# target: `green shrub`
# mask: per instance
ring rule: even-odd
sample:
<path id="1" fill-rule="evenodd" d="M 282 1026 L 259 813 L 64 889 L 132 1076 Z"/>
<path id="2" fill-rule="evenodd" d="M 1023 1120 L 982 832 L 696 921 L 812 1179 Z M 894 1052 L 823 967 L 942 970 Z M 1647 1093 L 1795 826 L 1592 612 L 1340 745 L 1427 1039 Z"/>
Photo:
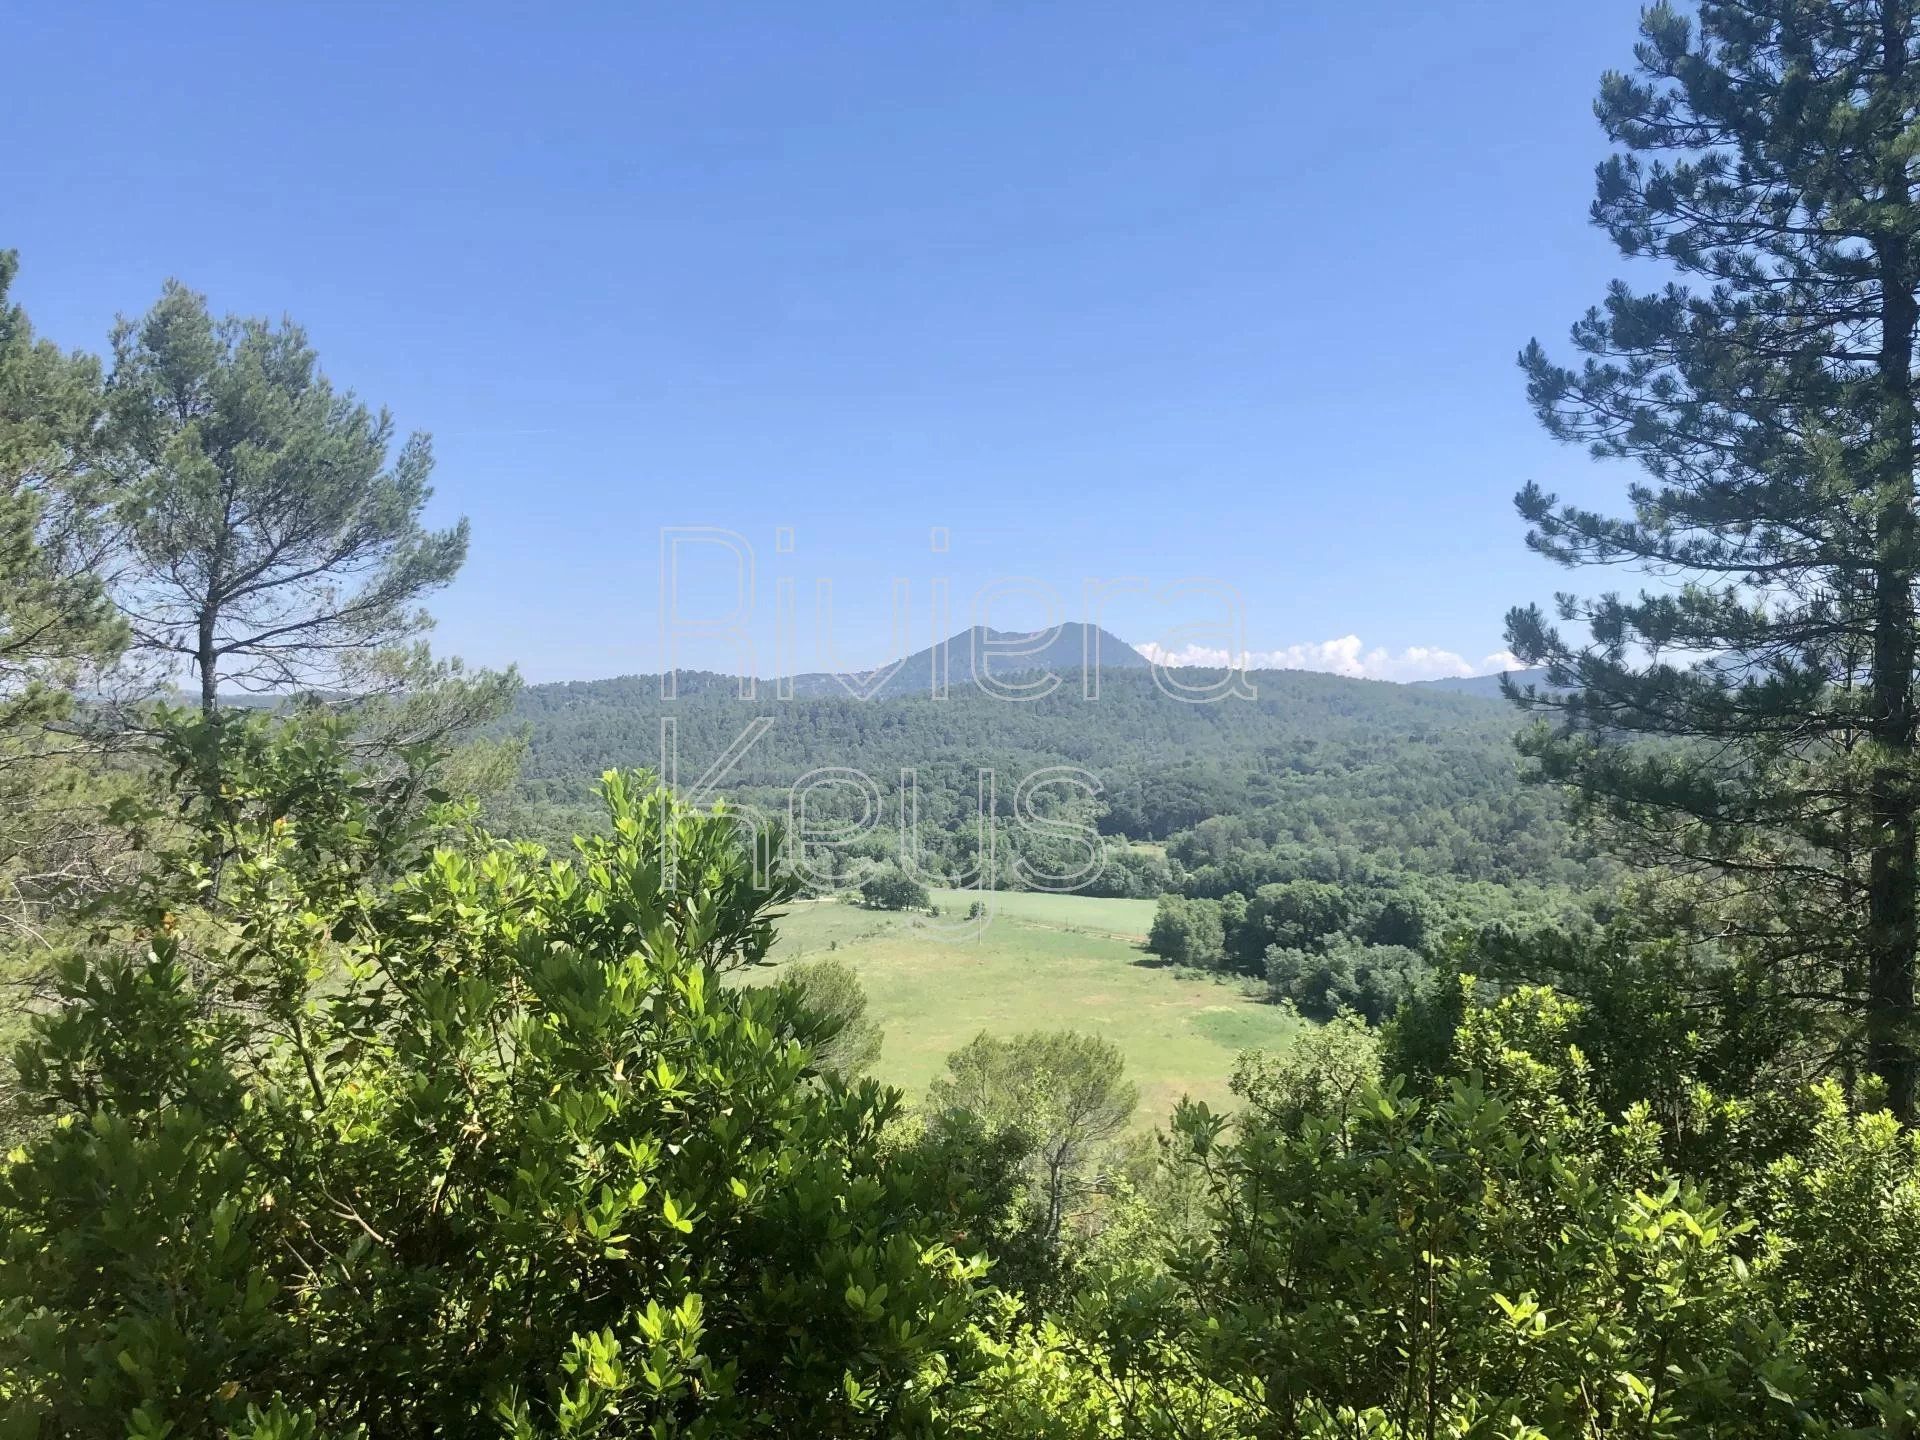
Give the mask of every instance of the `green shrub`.
<path id="1" fill-rule="evenodd" d="M 880 1144 L 900 1097 L 870 1082 L 806 1084 L 817 1062 L 792 1036 L 791 997 L 716 982 L 719 969 L 763 956 L 787 882 L 762 876 L 729 816 L 692 813 L 640 778 L 607 777 L 608 835 L 583 841 L 571 863 L 482 843 L 438 850 L 389 887 L 347 883 L 365 821 L 350 802 L 318 818 L 227 806 L 218 914 L 188 943 L 162 923 L 142 948 L 66 968 L 64 1010 L 40 1026 L 23 1073 L 52 1127 L 0 1171 L 0 1421 L 9 1435 L 325 1434 L 544 1435 L 908 1434 L 931 1428 L 965 1369 L 981 1265 L 946 1243 L 938 1179 Z M 338 862 L 320 887 L 299 855 L 323 843 Z M 216 970 L 236 980 L 216 996 L 195 978 Z"/>

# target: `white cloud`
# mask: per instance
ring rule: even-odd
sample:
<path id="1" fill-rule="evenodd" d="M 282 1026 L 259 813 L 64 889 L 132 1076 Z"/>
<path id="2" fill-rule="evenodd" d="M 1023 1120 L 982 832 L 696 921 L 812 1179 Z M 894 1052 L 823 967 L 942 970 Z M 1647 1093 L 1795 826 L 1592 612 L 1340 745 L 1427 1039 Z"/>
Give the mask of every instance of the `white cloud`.
<path id="1" fill-rule="evenodd" d="M 1358 678 L 1407 681 L 1488 674 L 1521 668 L 1518 658 L 1503 649 L 1473 662 L 1456 652 L 1435 647 L 1413 646 L 1395 653 L 1381 647 L 1367 648 L 1358 635 L 1352 634 L 1316 643 L 1293 644 L 1278 650 L 1245 650 L 1232 657 L 1226 649 L 1190 645 L 1174 651 L 1150 642 L 1136 647 L 1143 656 L 1162 666 L 1251 669 L 1296 669 L 1325 672 Z"/>

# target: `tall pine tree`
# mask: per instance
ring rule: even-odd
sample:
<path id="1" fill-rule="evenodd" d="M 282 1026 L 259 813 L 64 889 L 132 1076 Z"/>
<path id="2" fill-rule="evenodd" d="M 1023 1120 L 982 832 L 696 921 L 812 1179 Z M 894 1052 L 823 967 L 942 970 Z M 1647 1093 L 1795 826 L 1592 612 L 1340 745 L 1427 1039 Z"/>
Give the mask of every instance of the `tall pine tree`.
<path id="1" fill-rule="evenodd" d="M 433 462 L 427 436 L 415 434 L 395 450 L 392 420 L 331 386 L 299 327 L 232 318 L 214 321 L 202 296 L 172 282 L 142 321 L 119 326 L 108 393 L 111 434 L 127 476 L 126 533 L 131 556 L 117 593 L 138 649 L 196 671 L 203 711 L 214 712 L 222 682 L 253 690 L 344 686 L 369 652 L 406 641 L 430 625 L 419 599 L 450 581 L 466 557 L 467 522 L 433 533 L 421 524 Z"/>
<path id="2" fill-rule="evenodd" d="M 1549 666 L 1548 683 L 1518 696 L 1549 719 L 1525 743 L 1542 768 L 1661 862 L 1711 879 L 1701 931 L 1727 943 L 1766 992 L 1799 1006 L 1846 1064 L 1864 1063 L 1903 1118 L 1915 1118 L 1916 782 L 1915 583 L 1920 567 L 1915 491 L 1915 344 L 1920 228 L 1911 172 L 1920 146 L 1919 0 L 1751 0 L 1645 11 L 1634 73 L 1606 75 L 1596 110 L 1617 152 L 1600 166 L 1593 216 L 1628 257 L 1646 257 L 1676 278 L 1644 293 L 1619 282 L 1572 330 L 1579 363 L 1558 364 L 1535 342 L 1522 355 L 1531 401 L 1552 434 L 1641 466 L 1627 519 L 1564 505 L 1531 484 L 1517 498 L 1533 548 L 1569 565 L 1637 564 L 1659 582 L 1637 596 L 1559 597 L 1559 624 L 1532 606 L 1509 614 L 1509 643 L 1524 660 Z"/>

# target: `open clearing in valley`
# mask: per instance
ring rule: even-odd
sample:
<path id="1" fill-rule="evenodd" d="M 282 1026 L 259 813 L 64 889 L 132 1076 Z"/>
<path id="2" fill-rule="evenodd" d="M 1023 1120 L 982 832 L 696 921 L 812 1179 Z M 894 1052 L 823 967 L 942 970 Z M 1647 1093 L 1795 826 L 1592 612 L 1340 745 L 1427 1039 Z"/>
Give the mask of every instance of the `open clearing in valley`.
<path id="1" fill-rule="evenodd" d="M 1286 1011 L 1257 1001 L 1236 983 L 1168 971 L 1141 948 L 1155 908 L 1153 901 L 1028 893 L 995 893 L 985 926 L 965 919 L 976 892 L 935 891 L 939 917 L 869 910 L 839 901 L 797 902 L 780 925 L 775 962 L 832 955 L 853 965 L 869 996 L 870 1014 L 886 1031 L 877 1076 L 917 1095 L 943 1068 L 945 1056 L 982 1030 L 998 1034 L 1065 1028 L 1105 1035 L 1121 1047 L 1141 1094 L 1140 1122 L 1158 1124 L 1183 1093 L 1218 1106 L 1231 1102 L 1226 1083 L 1239 1050 L 1284 1046 L 1296 1025 Z"/>

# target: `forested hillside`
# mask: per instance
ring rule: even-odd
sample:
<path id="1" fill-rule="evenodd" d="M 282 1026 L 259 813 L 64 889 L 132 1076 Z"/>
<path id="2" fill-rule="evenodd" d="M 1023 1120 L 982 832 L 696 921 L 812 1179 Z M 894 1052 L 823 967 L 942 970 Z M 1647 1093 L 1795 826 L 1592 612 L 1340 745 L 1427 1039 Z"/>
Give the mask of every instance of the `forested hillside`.
<path id="1" fill-rule="evenodd" d="M 508 723 L 525 729 L 528 744 L 517 794 L 525 827 L 553 839 L 595 822 L 591 783 L 606 768 L 662 766 L 662 719 L 673 720 L 679 778 L 698 778 L 762 715 L 772 723 L 719 781 L 720 792 L 785 814 L 796 781 L 822 767 L 850 767 L 872 778 L 888 806 L 877 830 L 887 839 L 904 769 L 913 770 L 936 867 L 956 873 L 972 863 L 979 771 L 993 771 L 997 810 L 1008 817 L 1019 781 L 1049 767 L 1077 766 L 1101 787 L 1087 808 L 1104 834 L 1131 840 L 1166 842 L 1190 869 L 1220 868 L 1202 888 L 1263 883 L 1265 869 L 1312 851 L 1339 876 L 1391 870 L 1476 881 L 1587 885 L 1598 873 L 1572 842 L 1557 796 L 1523 784 L 1511 739 L 1520 719 L 1500 700 L 1296 671 L 1254 672 L 1257 698 L 1187 704 L 1162 692 L 1147 671 L 1103 671 L 1098 698 L 1085 699 L 1076 683 L 1032 702 L 1009 702 L 968 687 L 937 700 L 922 696 L 861 700 L 846 696 L 741 699 L 733 677 L 683 674 L 670 702 L 653 676 L 528 687 Z"/>
<path id="2" fill-rule="evenodd" d="M 672 701 L 654 676 L 532 688 L 513 716 L 528 737 L 515 823 L 554 844 L 597 821 L 582 803 L 591 777 L 608 768 L 665 765 L 686 786 L 748 735 L 754 739 L 713 784 L 718 794 L 790 823 L 791 850 L 811 892 L 912 897 L 926 885 L 999 890 L 1042 889 L 1162 900 L 1148 945 L 1164 962 L 1250 981 L 1316 1019 L 1350 1008 L 1378 1021 L 1423 979 L 1448 936 L 1495 922 L 1576 921 L 1612 871 L 1577 844 L 1558 794 L 1524 783 L 1512 738 L 1520 719 L 1504 699 L 1294 671 L 1260 672 L 1211 703 L 1185 702 L 1145 669 L 1103 670 L 1093 699 L 1077 675 L 1041 699 L 1013 702 L 968 683 L 937 699 L 922 693 L 864 700 L 841 693 L 780 700 L 773 685 L 746 701 L 731 676 L 679 676 Z M 672 720 L 673 760 L 662 761 L 662 720 Z M 1198 686 L 1221 677 L 1181 671 L 1181 683 Z M 902 838 L 901 813 L 918 819 L 917 834 Z"/>

